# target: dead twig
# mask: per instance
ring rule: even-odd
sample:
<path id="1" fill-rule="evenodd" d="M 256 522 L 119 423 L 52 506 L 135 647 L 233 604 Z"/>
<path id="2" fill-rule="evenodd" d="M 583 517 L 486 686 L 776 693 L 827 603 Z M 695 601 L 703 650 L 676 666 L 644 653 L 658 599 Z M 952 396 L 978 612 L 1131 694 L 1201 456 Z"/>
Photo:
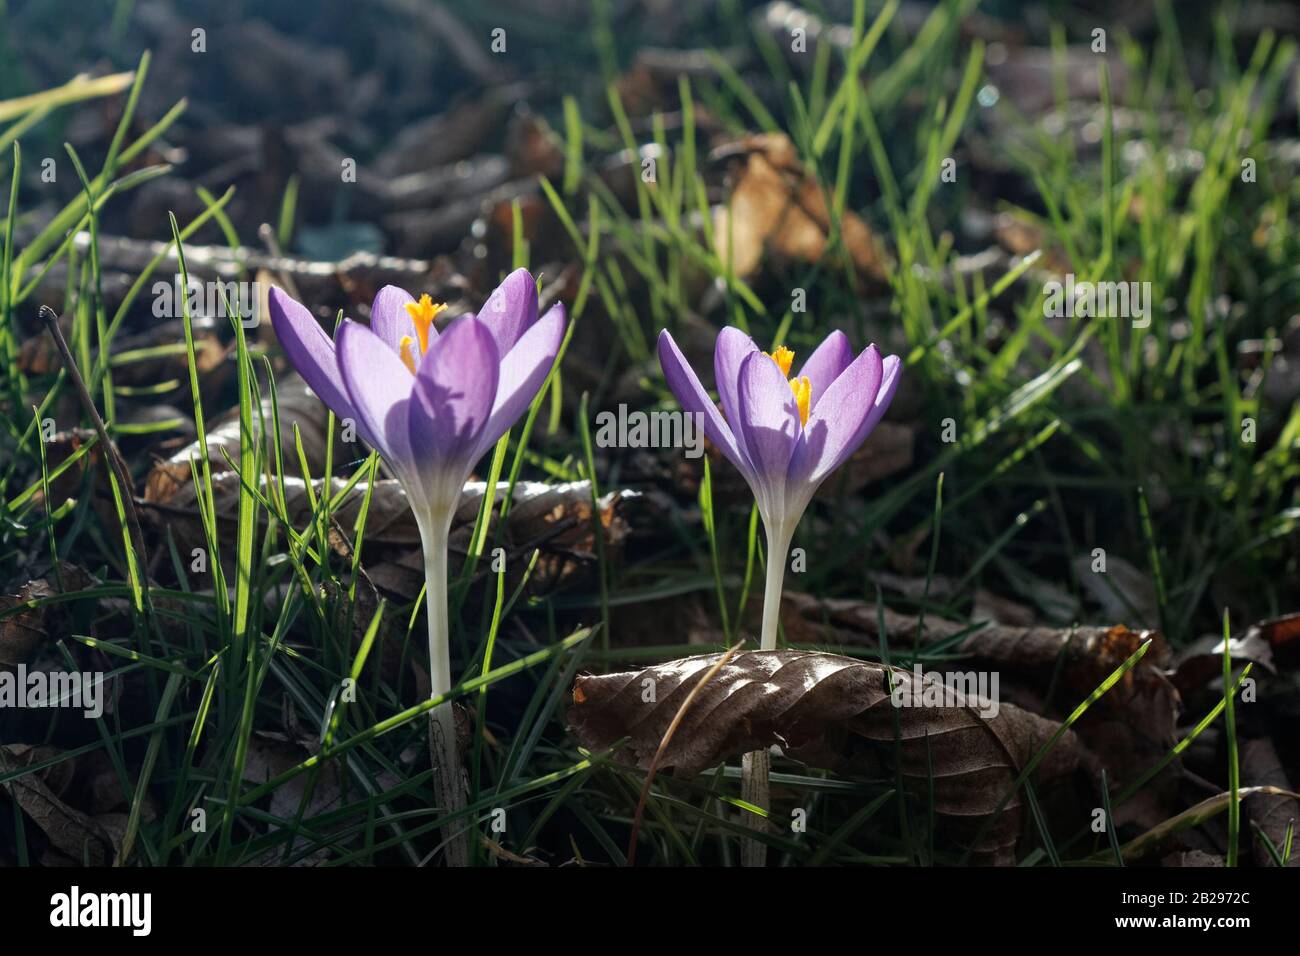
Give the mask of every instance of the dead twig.
<path id="1" fill-rule="evenodd" d="M 128 468 L 117 447 L 109 438 L 105 425 L 89 392 L 59 325 L 56 313 L 49 306 L 41 305 L 38 312 L 57 345 L 69 377 L 75 387 L 82 405 L 93 424 L 98 436 L 100 444 L 106 451 L 106 458 L 122 490 L 122 500 L 130 534 L 143 580 L 147 577 L 149 564 L 144 540 L 134 502 L 134 487 Z"/>

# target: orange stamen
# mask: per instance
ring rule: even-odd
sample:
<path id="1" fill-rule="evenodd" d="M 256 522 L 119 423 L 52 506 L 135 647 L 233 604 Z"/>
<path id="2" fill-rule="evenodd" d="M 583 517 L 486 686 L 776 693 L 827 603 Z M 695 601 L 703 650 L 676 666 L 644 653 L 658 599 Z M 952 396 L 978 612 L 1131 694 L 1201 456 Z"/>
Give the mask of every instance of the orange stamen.
<path id="1" fill-rule="evenodd" d="M 417 302 L 407 303 L 405 307 L 416 329 L 419 341 L 420 356 L 428 350 L 429 331 L 437 315 L 447 308 L 445 304 L 434 304 L 428 294 L 423 294 Z M 414 363 L 407 363 L 409 367 Z"/>
<path id="2" fill-rule="evenodd" d="M 806 425 L 808 420 L 810 410 L 811 384 L 808 376 L 797 379 L 790 379 L 789 383 L 795 398 L 802 424 Z"/>
<path id="3" fill-rule="evenodd" d="M 765 353 L 763 354 L 772 359 L 781 370 L 782 374 L 788 377 L 795 354 L 793 351 L 783 346 L 781 346 L 772 353 Z"/>
<path id="4" fill-rule="evenodd" d="M 410 349 L 415 340 L 410 336 L 403 336 L 399 345 L 399 357 L 413 375 L 417 372 L 413 356 Z"/>
<path id="5" fill-rule="evenodd" d="M 796 401 L 802 423 L 807 424 L 810 408 L 811 386 L 808 376 L 800 378 L 789 378 L 789 384 Z M 772 353 L 762 353 L 776 364 L 784 376 L 789 376 L 795 353 L 782 345 Z"/>

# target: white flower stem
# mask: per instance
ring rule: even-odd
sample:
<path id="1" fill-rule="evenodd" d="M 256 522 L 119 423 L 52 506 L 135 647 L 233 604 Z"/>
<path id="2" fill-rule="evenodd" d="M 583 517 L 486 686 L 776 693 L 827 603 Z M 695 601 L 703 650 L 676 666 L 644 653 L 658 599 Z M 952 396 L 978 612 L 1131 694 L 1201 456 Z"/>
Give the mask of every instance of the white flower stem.
<path id="1" fill-rule="evenodd" d="M 781 602 L 786 562 L 793 529 L 767 524 L 767 568 L 762 619 L 760 644 L 761 650 L 776 650 Z M 770 810 L 770 754 L 766 749 L 747 753 L 742 758 L 742 799 L 765 810 Z M 752 838 L 741 838 L 741 861 L 743 866 L 762 867 L 766 862 L 766 844 Z M 752 814 L 746 814 L 746 822 L 752 829 L 761 830 L 766 828 L 766 820 Z"/>
<path id="2" fill-rule="evenodd" d="M 781 601 L 786 564 L 792 533 L 782 528 L 767 531 L 767 565 L 761 631 L 761 650 L 775 650 L 777 645 Z"/>
<path id="3" fill-rule="evenodd" d="M 448 534 L 450 521 L 434 519 L 432 527 L 422 527 L 426 578 L 426 610 L 428 622 L 431 697 L 437 697 L 449 691 L 452 685 L 448 607 Z M 455 725 L 455 715 L 452 702 L 448 701 L 432 709 L 429 715 L 429 742 L 434 784 L 439 810 L 443 813 L 453 813 L 464 808 L 467 801 Z M 460 819 L 444 828 L 442 834 L 448 866 L 463 867 L 469 864 L 469 819 Z"/>
<path id="4" fill-rule="evenodd" d="M 430 534 L 432 540 L 425 542 L 424 559 L 426 578 L 426 607 L 428 626 L 431 696 L 437 696 L 448 691 L 452 685 L 449 642 L 450 636 L 448 613 L 448 583 L 447 534 Z"/>

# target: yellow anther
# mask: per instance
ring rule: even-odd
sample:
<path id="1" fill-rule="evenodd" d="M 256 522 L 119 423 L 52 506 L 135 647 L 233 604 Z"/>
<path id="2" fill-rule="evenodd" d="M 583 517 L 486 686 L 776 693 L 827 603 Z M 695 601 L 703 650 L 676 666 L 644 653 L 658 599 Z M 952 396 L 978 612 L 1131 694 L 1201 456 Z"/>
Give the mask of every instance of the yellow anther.
<path id="1" fill-rule="evenodd" d="M 429 337 L 429 331 L 437 315 L 447 308 L 445 304 L 434 304 L 428 294 L 423 294 L 417 302 L 407 303 L 405 307 L 415 327 L 419 340 L 420 356 L 427 352 Z"/>
<path id="2" fill-rule="evenodd" d="M 810 413 L 811 384 L 808 376 L 797 379 L 790 379 L 789 383 L 795 398 L 802 424 L 806 425 Z"/>
<path id="3" fill-rule="evenodd" d="M 767 357 L 771 358 L 780 369 L 784 376 L 789 376 L 790 370 L 795 354 L 793 351 L 783 346 L 781 346 L 772 353 L 764 353 Z"/>
<path id="4" fill-rule="evenodd" d="M 802 423 L 806 424 L 810 409 L 811 385 L 808 377 L 792 378 L 788 380 L 796 401 Z M 762 353 L 775 363 L 784 376 L 788 376 L 795 356 L 793 351 L 781 345 L 772 353 Z"/>
<path id="5" fill-rule="evenodd" d="M 417 373 L 413 355 L 411 353 L 411 347 L 415 340 L 410 336 L 403 336 L 399 345 L 399 356 L 408 369 L 413 374 Z"/>

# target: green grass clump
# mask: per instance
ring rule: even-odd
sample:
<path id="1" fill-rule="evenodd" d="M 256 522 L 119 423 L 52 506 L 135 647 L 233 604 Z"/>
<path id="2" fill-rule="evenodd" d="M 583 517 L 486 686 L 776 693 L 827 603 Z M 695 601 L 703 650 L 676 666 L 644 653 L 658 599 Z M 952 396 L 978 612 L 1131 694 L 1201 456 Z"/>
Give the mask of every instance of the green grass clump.
<path id="1" fill-rule="evenodd" d="M 464 677 L 451 696 L 473 705 L 468 814 L 487 841 L 474 843 L 475 862 L 498 866 L 510 854 L 621 865 L 642 779 L 603 753 L 582 752 L 561 726 L 575 673 L 701 652 L 674 632 L 652 647 L 627 647 L 612 624 L 622 607 L 700 596 L 716 615 L 719 648 L 742 636 L 763 557 L 755 511 L 726 504 L 721 471 L 703 466 L 698 494 L 680 494 L 656 553 L 614 561 L 599 529 L 599 497 L 621 483 L 591 446 L 589 419 L 637 369 L 647 408 L 672 402 L 653 359 L 654 335 L 702 316 L 805 351 L 835 327 L 904 356 L 907 396 L 895 413 L 915 427 L 915 463 L 880 484 L 815 505 L 794 543 L 812 556 L 796 590 L 871 601 L 890 558 L 878 543 L 925 540 L 922 597 L 890 601 L 921 616 L 969 619 L 978 588 L 1017 598 L 1054 625 L 1098 616 L 1077 560 L 1100 547 L 1151 582 L 1157 624 L 1176 649 L 1219 627 L 1226 602 L 1239 622 L 1286 612 L 1297 565 L 1300 405 L 1273 405 L 1238 356 L 1265 342 L 1265 369 L 1300 297 L 1300 235 L 1293 170 L 1269 142 L 1296 45 L 1266 32 L 1239 59 L 1227 17 L 1212 18 L 1207 84 L 1197 89 L 1169 3 L 1151 44 L 1113 31 L 1111 55 L 1097 58 L 1096 149 L 1021 114 L 988 76 L 989 48 L 958 30 L 973 2 L 939 3 L 913 38 L 897 27 L 898 2 L 856 2 L 844 50 L 823 43 L 802 73 L 738 13 L 711 28 L 757 57 L 765 83 L 717 55 L 711 75 L 679 79 L 674 116 L 630 117 L 615 82 L 624 52 L 603 13 L 586 56 L 601 88 L 567 90 L 554 116 L 564 175 L 539 187 L 568 242 L 560 251 L 529 246 L 518 202 L 513 211 L 515 265 L 566 258 L 579 266 L 569 339 L 599 331 L 612 345 L 579 398 L 558 372 L 484 467 L 489 482 L 590 479 L 595 574 L 588 585 L 541 597 L 528 589 L 537 551 L 516 587 L 484 564 L 511 503 L 484 497 L 462 577 L 453 587 L 454 655 Z M 69 345 L 111 436 L 136 441 L 173 429 L 116 423 L 114 369 L 131 359 L 113 347 L 165 257 L 145 269 L 113 315 L 106 308 L 98 253 L 101 210 L 170 169 L 140 163 L 186 108 L 184 101 L 132 138 L 148 54 L 130 79 L 76 81 L 45 94 L 0 102 L 0 146 L 12 153 L 0 293 L 0 579 L 61 573 L 56 558 L 89 568 L 100 585 L 0 610 L 0 627 L 33 609 L 56 610 L 71 623 L 58 646 L 71 665 L 91 651 L 137 692 L 73 744 L 0 775 L 0 784 L 91 755 L 105 759 L 126 797 L 125 863 L 145 865 L 425 863 L 443 826 L 424 763 L 424 716 L 439 700 L 416 703 L 377 663 L 388 641 L 417 661 L 420 608 L 375 599 L 361 559 L 378 460 L 343 461 L 330 443 L 321 462 L 257 439 L 281 430 L 272 356 L 230 322 L 239 450 L 216 463 L 241 478 L 232 536 L 217 513 L 211 455 L 191 463 L 210 572 L 198 578 L 170 535 L 144 556 L 130 533 L 125 489 L 111 485 L 112 513 L 94 507 L 92 479 L 50 513 L 42 507 L 54 482 L 97 455 L 94 439 L 51 468 L 41 424 L 73 394 L 67 371 L 30 376 L 19 361 L 40 280 L 59 264 L 67 269 Z M 770 263 L 755 276 L 739 276 L 714 235 L 720 180 L 700 132 L 704 112 L 729 134 L 784 133 L 823 192 L 829 217 L 826 252 L 817 263 Z M 782 802 L 808 808 L 809 831 L 763 837 L 784 863 L 893 865 L 960 861 L 961 848 L 933 846 L 930 807 L 895 780 L 869 781 L 778 763 L 771 780 Z M 92 177 L 69 146 L 82 191 L 18 248 L 15 228 L 26 223 L 21 137 L 70 102 L 127 90 L 124 109 L 105 161 Z M 640 863 L 732 863 L 746 828 L 738 822 L 738 764 L 687 782 L 657 778 L 640 830 Z M 1044 316 L 1047 273 L 1151 282 L 1152 324 Z M 966 270 L 961 215 L 970 208 L 1014 218 L 1038 237 L 1036 253 L 1001 258 L 995 272 Z M 1239 850 L 1237 715 L 1228 693 L 1155 768 L 1105 801 L 1107 819 L 1222 714 L 1230 743 L 1229 862 Z M 1053 834 L 1031 786 L 1023 790 L 1037 842 L 1025 864 L 1062 864 L 1102 851 L 1125 863 L 1117 834 Z M 852 213 L 872 227 L 894 260 L 882 285 L 853 269 L 842 225 Z M 655 146 L 656 176 L 625 203 L 603 175 L 606 154 Z M 182 406 L 202 444 L 210 417 L 188 307 L 184 316 Z M 202 191 L 203 214 L 158 225 L 185 270 L 184 243 L 209 222 L 241 249 L 221 198 Z M 305 522 L 289 517 L 285 477 L 344 478 L 342 491 L 318 484 Z M 22 863 L 36 837 L 17 808 L 0 832 Z M 292 236 L 299 181 L 292 180 L 276 216 L 282 244 Z M 369 490 L 354 527 L 339 528 L 335 515 L 360 482 Z M 1063 730 L 1145 654 L 1147 644 L 1072 712 Z M 909 668 L 922 652 L 906 645 L 883 649 L 886 661 Z M 1139 622 L 1135 595 L 1119 586 L 1113 596 Z M 1058 69 L 1055 110 L 1069 114 L 1065 78 Z M 1022 184 L 990 202 L 999 175 Z M 792 289 L 806 290 L 809 311 L 790 308 Z M 1225 688 L 1247 678 L 1224 660 Z M 1242 180 L 1242 158 L 1255 160 L 1255 181 Z M 1064 70 L 1064 29 L 1052 43 Z M 956 182 L 940 173 L 956 157 Z"/>

